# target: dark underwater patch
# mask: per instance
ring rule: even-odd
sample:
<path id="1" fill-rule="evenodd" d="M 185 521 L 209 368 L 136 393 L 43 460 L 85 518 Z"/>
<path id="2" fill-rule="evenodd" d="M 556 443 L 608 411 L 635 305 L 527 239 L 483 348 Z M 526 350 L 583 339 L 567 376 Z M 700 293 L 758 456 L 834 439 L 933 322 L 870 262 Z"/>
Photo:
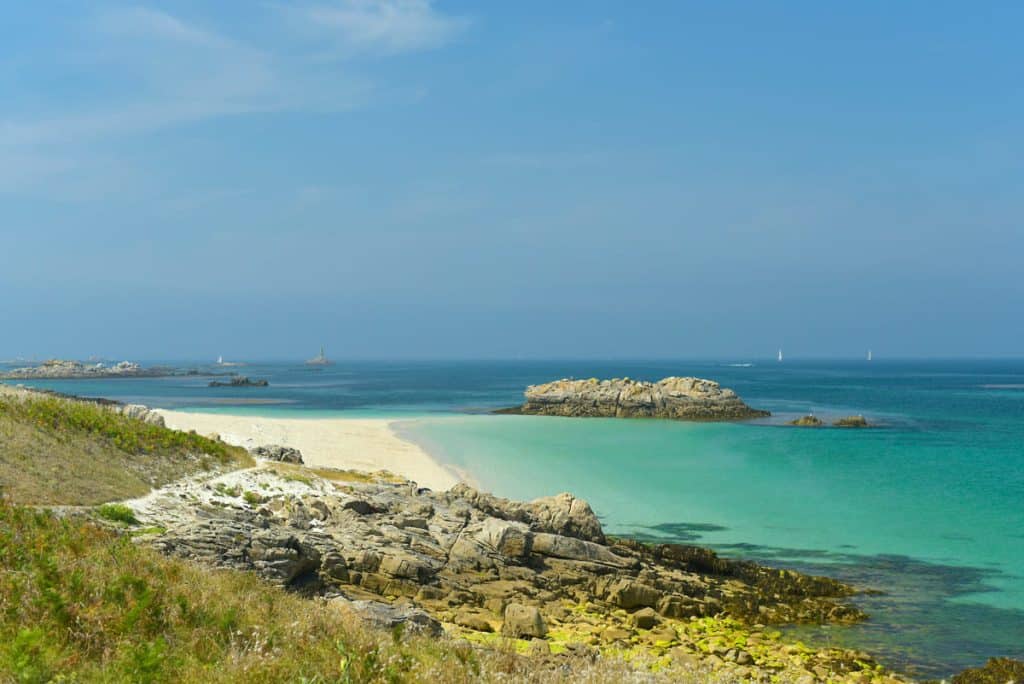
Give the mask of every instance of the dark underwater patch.
<path id="1" fill-rule="evenodd" d="M 850 626 L 801 626 L 786 629 L 794 636 L 816 646 L 841 646 L 869 651 L 888 666 L 917 678 L 946 678 L 968 667 L 982 665 L 988 658 L 999 655 L 1024 660 L 1024 610 L 953 599 L 982 594 L 998 597 L 999 591 L 988 582 L 1007 573 L 988 567 L 946 565 L 895 554 L 866 555 L 845 551 L 767 546 L 749 543 L 704 544 L 726 557 L 744 558 L 768 565 L 836 578 L 863 590 L 853 601 L 870 616 L 867 622 Z M 642 541 L 691 544 L 699 540 L 702 533 L 721 531 L 723 527 L 711 524 L 674 522 L 636 528 L 632 536 Z"/>

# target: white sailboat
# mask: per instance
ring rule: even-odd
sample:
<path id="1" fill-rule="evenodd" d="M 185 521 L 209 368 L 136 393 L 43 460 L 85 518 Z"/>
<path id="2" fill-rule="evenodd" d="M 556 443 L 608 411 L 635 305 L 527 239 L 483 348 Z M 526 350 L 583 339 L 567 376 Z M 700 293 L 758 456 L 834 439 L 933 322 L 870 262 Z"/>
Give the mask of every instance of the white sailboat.
<path id="1" fill-rule="evenodd" d="M 217 359 L 217 365 L 222 365 L 224 364 L 224 360 L 222 355 L 219 355 Z"/>
<path id="2" fill-rule="evenodd" d="M 867 360 L 868 362 L 872 361 L 872 351 L 869 349 L 867 353 Z"/>
<path id="3" fill-rule="evenodd" d="M 781 348 L 778 351 L 777 359 L 779 363 L 783 361 L 783 352 Z"/>

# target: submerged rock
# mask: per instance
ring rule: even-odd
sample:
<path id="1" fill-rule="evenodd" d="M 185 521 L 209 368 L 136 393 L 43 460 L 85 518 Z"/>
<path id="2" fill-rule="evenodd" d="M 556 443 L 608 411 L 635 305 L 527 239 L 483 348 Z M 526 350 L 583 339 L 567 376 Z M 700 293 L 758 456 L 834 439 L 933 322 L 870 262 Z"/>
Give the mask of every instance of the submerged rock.
<path id="1" fill-rule="evenodd" d="M 255 380 L 251 379 L 246 376 L 234 376 L 228 382 L 220 381 L 212 381 L 207 385 L 210 387 L 265 387 L 269 385 L 268 381 L 264 379 L 259 379 Z"/>
<path id="2" fill-rule="evenodd" d="M 983 667 L 971 668 L 953 676 L 952 684 L 1005 684 L 1013 682 L 1024 682 L 1024 662 L 1003 657 L 989 659 Z"/>
<path id="3" fill-rule="evenodd" d="M 628 379 L 599 380 L 595 378 L 584 380 L 566 379 L 528 387 L 525 392 L 525 402 L 521 407 L 501 411 L 505 413 L 514 413 L 579 417 L 648 417 L 687 420 L 737 420 L 768 416 L 769 412 L 748 407 L 731 389 L 723 388 L 715 381 L 691 377 L 669 377 L 653 383 Z"/>

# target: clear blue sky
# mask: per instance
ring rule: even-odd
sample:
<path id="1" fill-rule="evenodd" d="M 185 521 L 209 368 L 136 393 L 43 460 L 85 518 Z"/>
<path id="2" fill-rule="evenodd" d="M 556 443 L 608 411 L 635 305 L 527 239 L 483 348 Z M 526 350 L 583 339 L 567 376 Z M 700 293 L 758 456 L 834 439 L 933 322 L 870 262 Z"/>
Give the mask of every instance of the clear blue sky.
<path id="1" fill-rule="evenodd" d="M 1024 2 L 468 2 L 453 0 L 178 1 L 162 3 L 8 2 L 0 18 L 0 356 L 61 356 L 302 358 L 324 343 L 334 357 L 768 357 L 781 344 L 791 356 L 923 356 L 1024 355 L 1024 77 Z"/>

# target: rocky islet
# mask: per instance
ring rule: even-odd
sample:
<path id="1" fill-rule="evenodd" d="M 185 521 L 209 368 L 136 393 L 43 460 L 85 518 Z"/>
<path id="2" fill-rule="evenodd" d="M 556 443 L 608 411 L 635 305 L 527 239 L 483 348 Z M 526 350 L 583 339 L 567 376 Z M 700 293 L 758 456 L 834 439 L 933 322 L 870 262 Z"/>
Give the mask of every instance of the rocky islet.
<path id="1" fill-rule="evenodd" d="M 712 421 L 742 420 L 770 416 L 769 412 L 750 407 L 739 398 L 733 390 L 721 387 L 716 381 L 693 377 L 668 377 L 656 382 L 640 381 L 628 378 L 618 379 L 565 379 L 528 387 L 524 393 L 525 401 L 520 407 L 499 411 L 505 413 L 577 417 L 658 418 L 681 420 Z"/>

